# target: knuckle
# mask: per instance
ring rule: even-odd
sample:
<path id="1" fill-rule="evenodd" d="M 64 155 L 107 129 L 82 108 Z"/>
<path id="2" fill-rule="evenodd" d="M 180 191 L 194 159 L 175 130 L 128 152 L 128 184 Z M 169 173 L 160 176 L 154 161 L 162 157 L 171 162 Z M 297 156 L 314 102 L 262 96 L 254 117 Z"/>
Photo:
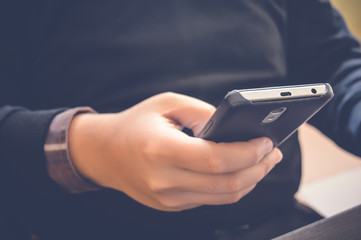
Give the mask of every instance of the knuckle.
<path id="1" fill-rule="evenodd" d="M 160 194 L 168 190 L 168 186 L 162 181 L 153 179 L 147 181 L 147 185 L 150 191 L 152 191 L 154 193 Z"/>
<path id="2" fill-rule="evenodd" d="M 209 172 L 214 173 L 220 173 L 224 172 L 225 168 L 224 163 L 221 159 L 214 156 L 209 156 L 207 159 L 207 167 L 209 171 Z"/>
<path id="3" fill-rule="evenodd" d="M 211 115 L 215 112 L 216 108 L 212 105 L 208 104 L 205 106 L 205 110 L 209 113 L 207 114 Z"/>
<path id="4" fill-rule="evenodd" d="M 236 192 L 238 193 L 231 194 L 228 200 L 230 202 L 227 202 L 231 204 L 233 203 L 237 203 L 243 196 L 244 195 L 240 192 Z"/>
<path id="5" fill-rule="evenodd" d="M 232 180 L 228 180 L 226 184 L 226 189 L 224 189 L 228 192 L 237 192 L 241 189 L 241 185 L 239 181 L 236 179 L 230 179 Z"/>
<path id="6" fill-rule="evenodd" d="M 154 160 L 159 159 L 159 152 L 160 154 L 159 147 L 157 141 L 148 141 L 150 142 L 145 143 L 141 149 L 142 149 L 143 157 L 144 157 L 149 160 Z"/>
<path id="7" fill-rule="evenodd" d="M 178 203 L 179 202 L 175 200 L 165 196 L 161 196 L 163 197 L 159 197 L 158 201 L 159 203 L 160 204 L 165 208 L 169 209 L 173 211 L 177 211 L 182 209 L 182 206 Z"/>
<path id="8" fill-rule="evenodd" d="M 157 182 L 157 181 L 152 180 L 148 180 L 147 183 L 147 185 L 150 191 L 154 193 L 158 193 L 160 188 L 159 187 L 158 183 Z"/>
<path id="9" fill-rule="evenodd" d="M 168 99 L 170 100 L 175 98 L 179 95 L 173 92 L 162 92 L 164 93 L 160 93 L 158 96 L 161 98 Z"/>
<path id="10" fill-rule="evenodd" d="M 246 190 L 242 192 L 242 197 L 240 198 L 242 198 L 246 195 L 250 193 L 250 192 L 254 190 L 257 185 L 258 184 L 254 184 L 252 185 L 246 189 Z"/>

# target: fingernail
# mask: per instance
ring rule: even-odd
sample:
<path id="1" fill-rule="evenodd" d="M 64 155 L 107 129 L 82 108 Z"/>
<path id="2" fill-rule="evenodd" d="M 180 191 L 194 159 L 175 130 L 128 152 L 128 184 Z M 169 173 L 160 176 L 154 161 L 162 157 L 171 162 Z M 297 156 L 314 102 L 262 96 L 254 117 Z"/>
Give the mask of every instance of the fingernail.
<path id="1" fill-rule="evenodd" d="M 273 144 L 271 140 L 267 138 L 264 138 L 264 142 L 263 145 L 264 143 L 264 148 L 267 153 L 271 151 L 272 151 L 273 147 Z"/>

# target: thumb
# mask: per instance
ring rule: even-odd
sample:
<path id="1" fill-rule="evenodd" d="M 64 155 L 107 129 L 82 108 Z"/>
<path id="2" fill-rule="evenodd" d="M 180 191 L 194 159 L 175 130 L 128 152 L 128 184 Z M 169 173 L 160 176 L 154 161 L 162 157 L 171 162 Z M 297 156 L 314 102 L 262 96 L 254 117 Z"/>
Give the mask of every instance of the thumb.
<path id="1" fill-rule="evenodd" d="M 172 106 L 167 112 L 163 113 L 164 117 L 176 122 L 183 127 L 188 128 L 192 130 L 194 135 L 198 135 L 215 111 L 215 107 L 203 101 L 190 97 L 183 95 L 178 94 L 174 95 L 175 99 L 171 100 Z"/>

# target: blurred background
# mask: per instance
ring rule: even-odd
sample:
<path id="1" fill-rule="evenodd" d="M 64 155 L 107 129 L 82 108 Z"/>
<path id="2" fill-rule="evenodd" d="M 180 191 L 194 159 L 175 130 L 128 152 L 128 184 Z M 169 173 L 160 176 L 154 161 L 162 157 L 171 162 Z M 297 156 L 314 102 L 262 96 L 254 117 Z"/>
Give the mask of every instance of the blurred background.
<path id="1" fill-rule="evenodd" d="M 361 0 L 331 0 L 332 4 L 343 14 L 349 27 L 353 34 L 361 40 Z"/>
<path id="2" fill-rule="evenodd" d="M 297 198 L 314 208 L 322 215 L 327 216 L 331 216 L 354 206 L 361 204 L 361 158 L 357 157 L 346 152 L 341 149 L 315 129 L 307 124 L 300 128 L 300 137 L 303 157 L 303 170 L 302 183 Z M 361 0 L 330 0 L 335 8 L 339 10 L 344 17 L 351 32 L 361 41 Z"/>

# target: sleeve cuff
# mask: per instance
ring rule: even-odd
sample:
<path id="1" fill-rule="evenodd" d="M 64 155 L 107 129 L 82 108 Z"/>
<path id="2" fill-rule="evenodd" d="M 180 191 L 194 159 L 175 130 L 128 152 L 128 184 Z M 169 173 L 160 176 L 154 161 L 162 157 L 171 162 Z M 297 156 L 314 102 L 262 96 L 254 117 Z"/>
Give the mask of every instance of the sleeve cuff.
<path id="1" fill-rule="evenodd" d="M 68 192 L 71 193 L 80 193 L 88 191 L 93 191 L 101 189 L 101 187 L 94 184 L 81 176 L 75 168 L 70 157 L 68 149 L 68 132 L 71 121 L 75 115 L 83 113 L 96 113 L 91 107 L 79 107 L 77 108 L 70 109 L 56 116 L 51 123 L 44 147 L 44 151 L 46 156 L 47 168 L 48 173 L 51 178 Z"/>

